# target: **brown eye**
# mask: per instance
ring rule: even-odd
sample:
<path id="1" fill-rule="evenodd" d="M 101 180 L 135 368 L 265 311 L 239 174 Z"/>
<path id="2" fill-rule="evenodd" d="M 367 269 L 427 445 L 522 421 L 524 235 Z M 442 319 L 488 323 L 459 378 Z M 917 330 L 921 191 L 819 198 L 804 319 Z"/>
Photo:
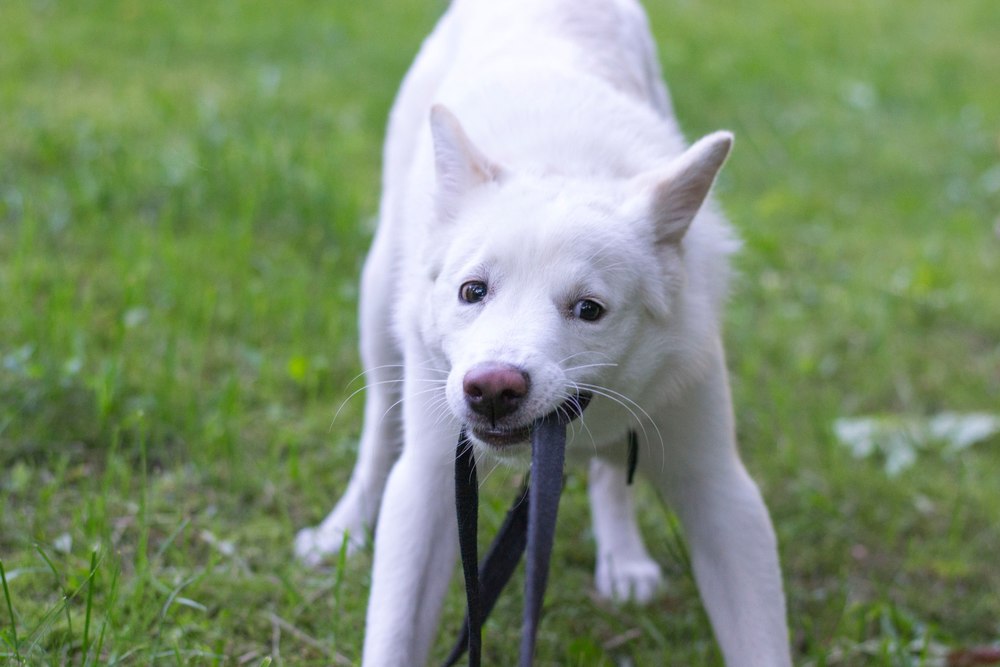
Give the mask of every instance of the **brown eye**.
<path id="1" fill-rule="evenodd" d="M 479 281 L 470 281 L 463 284 L 460 288 L 459 295 L 461 300 L 469 304 L 480 302 L 486 297 L 488 290 L 486 283 Z"/>
<path id="2" fill-rule="evenodd" d="M 604 312 L 604 308 L 598 303 L 589 299 L 584 299 L 577 302 L 574 306 L 573 310 L 574 316 L 582 320 L 591 322 L 599 320 Z"/>

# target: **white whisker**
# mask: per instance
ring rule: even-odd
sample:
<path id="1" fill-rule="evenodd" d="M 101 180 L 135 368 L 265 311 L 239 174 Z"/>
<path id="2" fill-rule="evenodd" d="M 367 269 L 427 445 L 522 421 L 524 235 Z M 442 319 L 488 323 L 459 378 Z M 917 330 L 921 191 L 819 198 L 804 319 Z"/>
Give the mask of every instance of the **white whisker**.
<path id="1" fill-rule="evenodd" d="M 352 392 L 342 401 L 335 414 L 331 422 L 331 427 L 335 424 L 340 414 L 349 401 L 357 395 L 362 392 L 375 387 L 396 384 L 401 384 L 406 381 L 402 378 L 395 378 L 382 380 L 376 382 L 368 383 Z M 445 380 L 415 378 L 410 379 L 414 382 L 439 384 L 441 386 L 445 385 Z M 358 375 L 355 379 L 362 376 Z"/>
<path id="2" fill-rule="evenodd" d="M 592 432 L 589 428 L 585 421 L 586 410 L 582 410 L 578 416 L 581 432 L 586 432 L 589 437 L 595 453 L 597 453 L 597 444 Z M 574 392 L 565 391 L 565 400 L 571 400 L 578 401 L 581 392 L 578 384 L 570 380 L 575 388 Z M 571 442 L 575 441 L 577 430 L 574 421 L 570 421 L 569 425 L 571 429 Z"/>
<path id="3" fill-rule="evenodd" d="M 401 372 L 404 368 L 404 366 L 400 364 L 387 364 L 365 369 L 349 380 L 346 384 L 348 387 L 362 377 L 373 374 L 379 371 L 394 368 L 399 369 Z M 402 375 L 400 372 L 399 376 L 401 379 Z"/>
<path id="4" fill-rule="evenodd" d="M 379 421 L 380 426 L 394 409 L 403 404 L 405 398 L 401 397 L 387 408 L 383 413 Z M 440 382 L 437 386 L 429 387 L 413 393 L 412 397 L 416 397 L 434 393 L 444 388 L 444 384 Z M 435 400 L 441 400 L 439 398 Z"/>
<path id="5" fill-rule="evenodd" d="M 619 365 L 616 363 L 604 362 L 602 363 L 596 363 L 580 365 L 566 368 L 563 372 L 567 373 L 588 368 L 599 367 L 616 367 Z"/>
<path id="6" fill-rule="evenodd" d="M 631 398 L 621 393 L 606 387 L 585 383 L 577 383 L 579 387 L 593 392 L 597 395 L 603 396 L 620 405 L 628 411 L 636 421 L 647 440 L 649 439 L 643 421 L 635 411 L 638 410 L 642 415 L 652 426 L 655 431 L 662 450 L 665 446 L 662 435 L 655 421 L 643 407 Z M 628 406 L 632 405 L 636 409 L 634 410 Z"/>
<path id="7" fill-rule="evenodd" d="M 485 475 L 481 476 L 479 482 L 479 486 L 480 490 L 481 490 L 489 478 L 494 474 L 497 469 L 506 466 L 502 466 L 502 461 L 499 459 L 494 459 L 492 467 L 487 471 Z"/>
<path id="8" fill-rule="evenodd" d="M 556 363 L 560 366 L 571 359 L 579 356 L 591 354 L 600 356 L 605 358 L 610 359 L 609 355 L 603 353 L 595 350 L 587 350 L 579 352 L 569 355 Z"/>

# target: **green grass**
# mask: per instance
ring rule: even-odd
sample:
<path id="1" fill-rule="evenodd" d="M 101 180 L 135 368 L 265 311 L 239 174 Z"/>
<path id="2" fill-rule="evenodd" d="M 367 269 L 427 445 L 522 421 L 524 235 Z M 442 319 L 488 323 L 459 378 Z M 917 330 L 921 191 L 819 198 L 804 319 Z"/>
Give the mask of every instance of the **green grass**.
<path id="1" fill-rule="evenodd" d="M 15 664 L 354 664 L 359 660 L 371 553 L 312 572 L 291 559 L 291 536 L 326 513 L 349 476 L 360 420 L 360 397 L 332 419 L 358 371 L 355 325 L 356 281 L 377 203 L 380 142 L 388 106 L 406 66 L 443 5 L 435 1 L 143 3 L 129 0 L 64 3 L 18 0 L 0 4 L 0 417 L 0 659 Z M 649 7 L 675 104 L 689 137 L 725 126 L 737 132 L 737 146 L 720 188 L 725 207 L 746 240 L 726 330 L 743 452 L 768 501 L 781 541 L 796 661 L 808 665 L 919 665 L 950 649 L 1000 641 L 1000 503 L 998 438 L 951 458 L 929 451 L 899 477 L 887 478 L 877 460 L 856 460 L 833 440 L 830 424 L 838 416 L 996 410 L 1000 404 L 1000 44 L 996 0 L 844 2 L 677 2 Z M 673 581 L 667 594 L 646 609 L 598 604 L 590 594 L 593 553 L 581 476 L 569 481 L 540 647 L 540 665 L 718 665 L 718 656 L 669 517 L 645 488 L 643 519 L 651 548 Z M 516 650 L 520 601 L 515 584 L 486 627 L 487 664 L 509 664 Z M 483 523 L 496 526 L 516 479 L 491 479 Z M 442 657 L 461 618 L 462 595 L 457 577 L 436 654 Z"/>

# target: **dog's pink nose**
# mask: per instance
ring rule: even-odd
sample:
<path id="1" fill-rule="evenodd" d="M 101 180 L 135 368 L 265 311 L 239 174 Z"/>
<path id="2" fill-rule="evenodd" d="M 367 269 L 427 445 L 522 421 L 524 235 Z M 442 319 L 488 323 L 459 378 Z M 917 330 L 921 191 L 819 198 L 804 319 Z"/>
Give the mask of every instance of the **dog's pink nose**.
<path id="1" fill-rule="evenodd" d="M 490 419 L 491 423 L 516 411 L 524 396 L 528 393 L 529 375 L 513 365 L 486 362 L 472 367 L 464 377 L 463 388 L 467 404 L 474 412 Z"/>

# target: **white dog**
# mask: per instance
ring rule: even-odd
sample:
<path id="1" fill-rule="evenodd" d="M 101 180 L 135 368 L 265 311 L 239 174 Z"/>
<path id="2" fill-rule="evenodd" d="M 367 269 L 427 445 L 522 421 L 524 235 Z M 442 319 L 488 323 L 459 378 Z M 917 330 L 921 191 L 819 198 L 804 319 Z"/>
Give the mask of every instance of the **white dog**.
<path id="1" fill-rule="evenodd" d="M 378 518 L 363 664 L 373 666 L 415 665 L 426 661 L 458 554 L 453 475 L 456 436 L 464 424 L 480 456 L 524 460 L 531 423 L 579 393 L 592 395 L 591 404 L 572 432 L 567 456 L 591 461 L 589 486 L 597 547 L 597 591 L 614 599 L 648 600 L 661 582 L 661 573 L 640 539 L 624 468 L 627 430 L 635 428 L 643 442 L 638 469 L 674 507 L 685 532 L 698 585 L 728 666 L 791 665 L 776 541 L 767 511 L 737 452 L 725 361 L 720 339 L 719 310 L 727 289 L 727 256 L 736 245 L 724 220 L 705 199 L 733 143 L 730 133 L 716 132 L 687 149 L 673 117 L 643 10 L 632 0 L 454 0 L 410 69 L 392 111 L 385 150 L 380 225 L 362 277 L 361 352 L 369 381 L 360 455 L 346 494 L 320 527 L 300 531 L 295 549 L 309 563 L 339 549 L 346 534 L 355 547 Z"/>

